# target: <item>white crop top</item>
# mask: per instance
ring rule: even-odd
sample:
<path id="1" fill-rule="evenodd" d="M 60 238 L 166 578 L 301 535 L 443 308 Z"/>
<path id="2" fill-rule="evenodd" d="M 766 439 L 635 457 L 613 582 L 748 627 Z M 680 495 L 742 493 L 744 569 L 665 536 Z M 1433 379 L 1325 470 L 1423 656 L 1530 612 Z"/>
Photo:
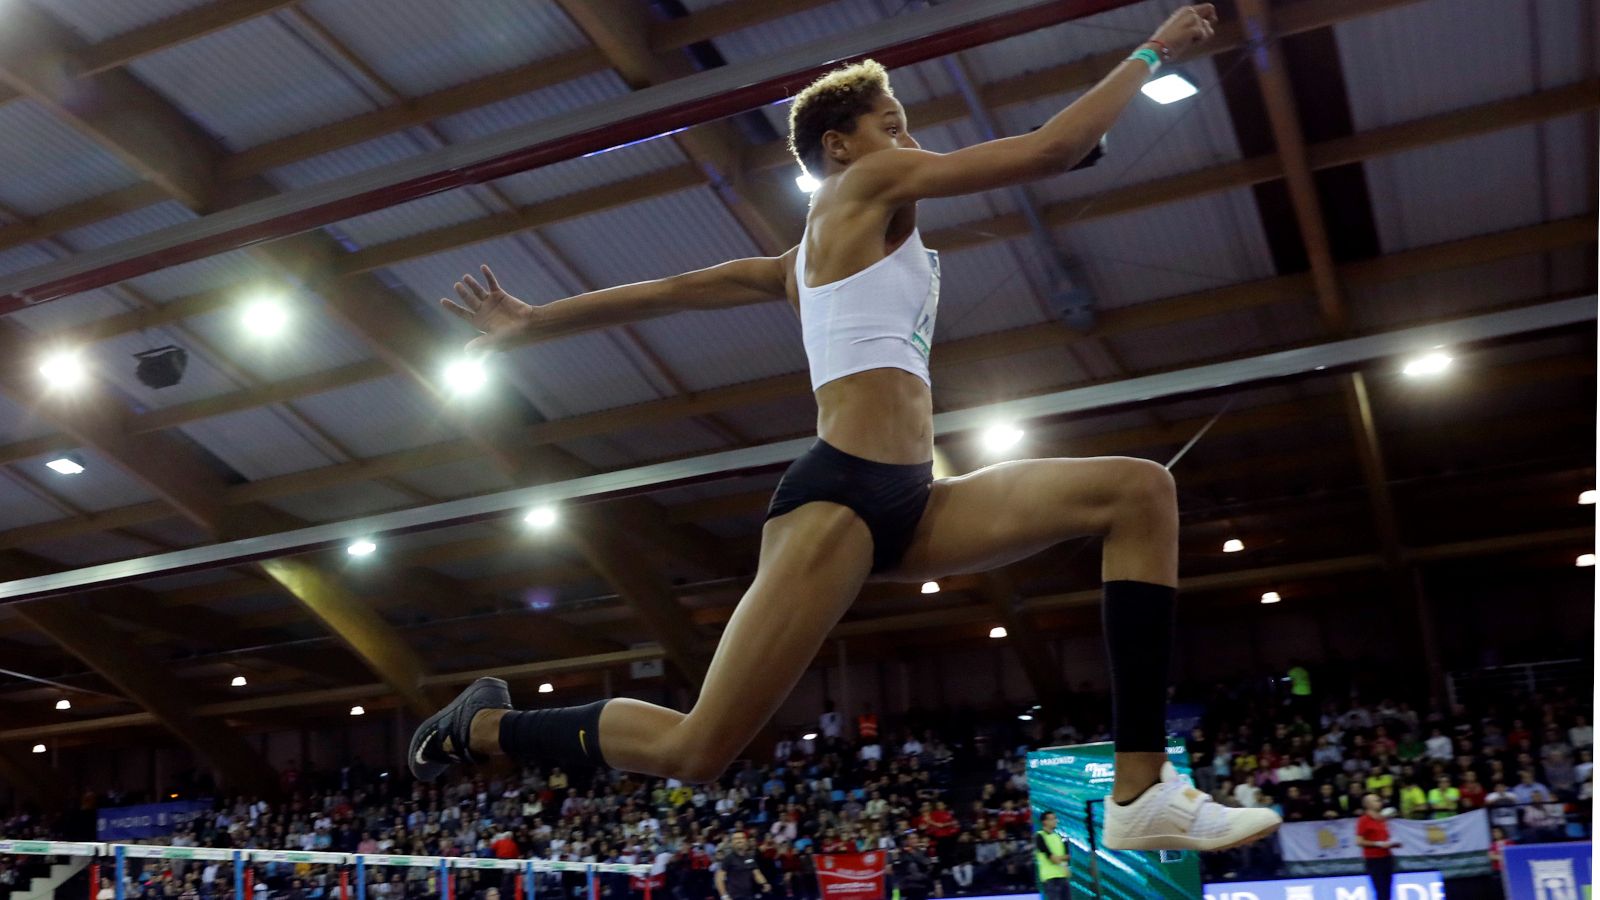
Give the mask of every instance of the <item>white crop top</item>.
<path id="1" fill-rule="evenodd" d="M 928 358 L 935 325 L 940 288 L 939 253 L 925 248 L 916 229 L 894 252 L 851 276 L 816 288 L 806 285 L 806 242 L 803 236 L 797 253 L 796 270 L 802 328 L 813 390 L 839 378 L 875 368 L 895 368 L 910 372 L 931 386 Z"/>

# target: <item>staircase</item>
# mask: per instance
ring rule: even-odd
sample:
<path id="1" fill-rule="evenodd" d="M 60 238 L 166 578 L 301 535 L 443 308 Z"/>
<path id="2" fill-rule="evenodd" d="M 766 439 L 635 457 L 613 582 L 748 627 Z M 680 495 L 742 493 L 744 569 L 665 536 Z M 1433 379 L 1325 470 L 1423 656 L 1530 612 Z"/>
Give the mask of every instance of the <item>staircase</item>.
<path id="1" fill-rule="evenodd" d="M 65 863 L 60 863 L 49 866 L 48 874 L 38 875 L 30 879 L 27 886 L 21 889 L 15 889 L 11 892 L 10 900 L 55 900 L 57 890 L 70 879 L 87 868 L 90 862 L 88 858 L 74 858 Z"/>

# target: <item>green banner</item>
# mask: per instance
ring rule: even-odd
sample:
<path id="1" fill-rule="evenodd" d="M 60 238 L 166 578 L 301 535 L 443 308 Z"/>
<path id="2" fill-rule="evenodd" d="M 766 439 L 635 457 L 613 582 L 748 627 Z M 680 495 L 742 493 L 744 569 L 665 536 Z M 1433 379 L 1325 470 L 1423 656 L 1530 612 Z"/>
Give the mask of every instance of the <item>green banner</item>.
<path id="1" fill-rule="evenodd" d="M 1027 776 L 1035 833 L 1044 810 L 1058 813 L 1058 833 L 1067 844 L 1072 897 L 1096 897 L 1102 900 L 1143 900 L 1154 897 L 1187 900 L 1202 896 L 1198 853 L 1171 851 L 1151 852 L 1106 850 L 1100 846 L 1105 804 L 1115 774 L 1113 745 L 1107 742 L 1042 749 L 1028 753 Z M 1182 775 L 1189 776 L 1189 759 L 1182 739 L 1169 739 L 1168 757 Z"/>

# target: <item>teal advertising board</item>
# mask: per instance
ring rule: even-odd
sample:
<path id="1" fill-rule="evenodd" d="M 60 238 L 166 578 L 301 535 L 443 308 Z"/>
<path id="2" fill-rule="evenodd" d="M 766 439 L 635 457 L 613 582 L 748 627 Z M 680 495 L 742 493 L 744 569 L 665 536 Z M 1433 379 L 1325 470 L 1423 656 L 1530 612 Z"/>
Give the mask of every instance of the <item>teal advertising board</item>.
<path id="1" fill-rule="evenodd" d="M 1041 749 L 1027 754 L 1027 778 L 1035 832 L 1046 809 L 1058 813 L 1058 831 L 1068 848 L 1072 897 L 1108 900 L 1143 900 L 1147 898 L 1181 898 L 1191 900 L 1202 896 L 1198 853 L 1186 852 L 1109 851 L 1100 846 L 1105 803 L 1115 774 L 1113 745 L 1108 742 Z M 1182 739 L 1169 739 L 1167 755 L 1182 776 L 1190 776 L 1189 759 Z"/>

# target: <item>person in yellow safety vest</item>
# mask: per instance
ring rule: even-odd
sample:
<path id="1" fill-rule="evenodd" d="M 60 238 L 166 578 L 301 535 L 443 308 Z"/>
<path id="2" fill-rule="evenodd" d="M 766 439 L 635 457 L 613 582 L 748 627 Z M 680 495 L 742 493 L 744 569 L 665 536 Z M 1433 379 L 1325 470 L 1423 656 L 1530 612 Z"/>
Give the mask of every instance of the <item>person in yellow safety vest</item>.
<path id="1" fill-rule="evenodd" d="M 1044 900 L 1068 900 L 1068 890 L 1070 871 L 1068 864 L 1068 853 L 1065 843 L 1057 832 L 1058 818 L 1055 812 L 1046 810 L 1042 813 L 1039 831 L 1035 834 L 1034 845 L 1039 882 Z"/>
<path id="2" fill-rule="evenodd" d="M 1459 788 L 1452 786 L 1448 775 L 1440 774 L 1437 778 L 1437 786 L 1430 790 L 1428 794 L 1428 803 L 1434 819 L 1448 818 L 1455 815 L 1460 811 L 1461 795 Z"/>

